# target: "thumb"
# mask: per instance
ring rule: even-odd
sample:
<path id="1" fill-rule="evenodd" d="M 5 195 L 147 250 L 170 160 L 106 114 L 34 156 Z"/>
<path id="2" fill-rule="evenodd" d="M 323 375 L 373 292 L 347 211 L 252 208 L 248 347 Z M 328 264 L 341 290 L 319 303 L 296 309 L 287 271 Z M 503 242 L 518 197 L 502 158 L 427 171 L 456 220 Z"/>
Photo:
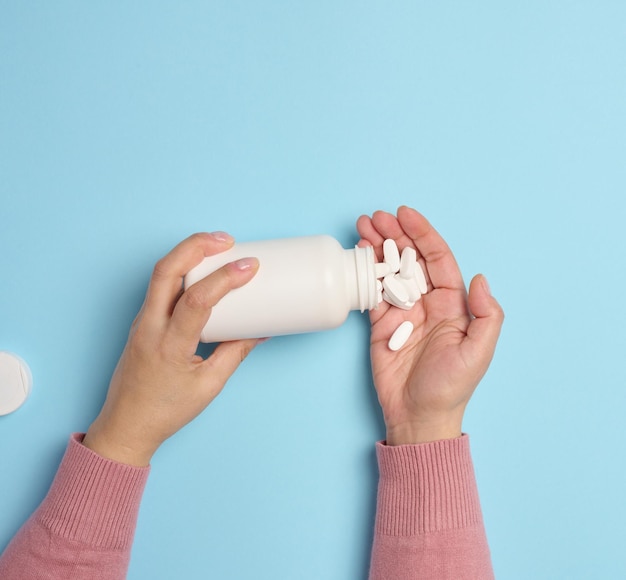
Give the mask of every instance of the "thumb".
<path id="1" fill-rule="evenodd" d="M 474 317 L 467 330 L 467 347 L 472 357 L 476 360 L 480 360 L 487 366 L 493 356 L 504 318 L 503 310 L 497 301 L 492 296 L 485 275 L 479 274 L 474 277 L 470 283 L 468 299 L 468 305 L 471 313 Z"/>

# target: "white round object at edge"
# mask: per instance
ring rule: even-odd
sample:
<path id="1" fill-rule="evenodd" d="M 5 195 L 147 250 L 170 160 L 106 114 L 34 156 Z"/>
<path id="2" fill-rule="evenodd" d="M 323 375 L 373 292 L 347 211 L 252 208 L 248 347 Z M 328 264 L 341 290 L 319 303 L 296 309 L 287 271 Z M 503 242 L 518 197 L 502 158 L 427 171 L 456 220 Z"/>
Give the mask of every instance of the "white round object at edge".
<path id="1" fill-rule="evenodd" d="M 18 409 L 27 400 L 32 388 L 32 375 L 28 366 L 25 361 L 15 354 L 4 351 L 0 351 L 0 415 L 6 415 Z"/>

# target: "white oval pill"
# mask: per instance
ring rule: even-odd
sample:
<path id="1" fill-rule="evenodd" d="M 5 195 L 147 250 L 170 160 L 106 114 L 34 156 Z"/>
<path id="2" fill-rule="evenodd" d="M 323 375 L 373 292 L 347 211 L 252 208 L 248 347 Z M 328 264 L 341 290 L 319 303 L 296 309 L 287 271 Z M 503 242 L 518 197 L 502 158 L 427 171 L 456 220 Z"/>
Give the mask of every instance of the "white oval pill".
<path id="1" fill-rule="evenodd" d="M 413 248 L 408 246 L 403 249 L 401 254 L 400 259 L 399 273 L 401 277 L 408 280 L 414 277 L 415 270 L 417 261 L 417 257 L 416 250 Z"/>
<path id="2" fill-rule="evenodd" d="M 384 301 L 393 306 L 401 307 L 400 306 L 400 305 L 395 302 L 393 298 L 392 298 L 384 291 L 383 290 L 381 294 Z"/>
<path id="3" fill-rule="evenodd" d="M 383 287 L 386 293 L 396 302 L 401 304 L 407 302 L 409 299 L 408 293 L 403 283 L 394 276 L 390 274 L 383 279 Z"/>
<path id="4" fill-rule="evenodd" d="M 400 349 L 405 345 L 408 340 L 414 329 L 413 324 L 409 321 L 404 321 L 394 332 L 390 338 L 388 344 L 388 348 L 393 351 L 396 351 Z"/>
<path id="5" fill-rule="evenodd" d="M 409 300 L 414 302 L 420 299 L 421 295 L 418 285 L 417 281 L 413 275 L 410 279 L 406 279 L 401 277 L 400 279 L 404 285 L 409 297 Z"/>
<path id="6" fill-rule="evenodd" d="M 419 262 L 416 262 L 415 275 L 415 280 L 416 280 L 421 294 L 426 294 L 428 289 L 427 282 L 425 277 L 424 272 Z"/>
<path id="7" fill-rule="evenodd" d="M 407 300 L 406 302 L 398 302 L 393 298 L 383 291 L 382 296 L 384 301 L 391 305 L 404 310 L 409 310 L 415 305 L 414 301 Z"/>
<path id="8" fill-rule="evenodd" d="M 388 264 L 391 272 L 396 273 L 399 271 L 400 265 L 400 255 L 395 240 L 391 239 L 386 239 L 383 243 L 383 248 L 384 262 Z"/>
<path id="9" fill-rule="evenodd" d="M 394 306 L 401 307 L 402 307 L 402 303 L 398 302 L 392 297 L 389 295 L 383 290 L 382 294 L 384 301 Z"/>
<path id="10" fill-rule="evenodd" d="M 389 265 L 385 262 L 379 262 L 381 263 L 377 263 L 374 265 L 375 273 L 375 277 L 378 278 L 383 278 L 391 272 Z"/>

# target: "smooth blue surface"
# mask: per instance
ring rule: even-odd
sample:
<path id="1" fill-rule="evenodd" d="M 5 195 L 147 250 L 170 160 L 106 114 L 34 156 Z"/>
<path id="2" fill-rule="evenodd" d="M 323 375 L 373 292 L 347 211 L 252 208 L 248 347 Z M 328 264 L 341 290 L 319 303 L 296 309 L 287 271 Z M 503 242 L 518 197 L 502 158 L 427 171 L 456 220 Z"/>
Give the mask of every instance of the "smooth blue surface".
<path id="1" fill-rule="evenodd" d="M 97 413 L 155 260 L 193 231 L 223 229 L 243 240 L 329 232 L 349 247 L 355 240 L 354 220 L 361 214 L 409 203 L 425 213 L 449 241 L 467 278 L 483 270 L 508 315 L 495 361 L 466 414 L 496 574 L 499 579 L 626 578 L 623 542 L 626 532 L 625 386 L 624 341 L 626 141 L 626 3 L 614 2 L 190 2 L 166 3 L 2 2 L 0 10 L 0 349 L 15 351 L 30 363 L 35 381 L 31 398 L 19 412 L 0 418 L 0 549 L 47 492 L 70 432 L 86 429 Z M 384 435 L 369 375 L 366 320 L 355 313 L 340 330 L 272 340 L 253 353 L 208 411 L 159 450 L 143 501 L 129 579 L 179 578 L 343 580 L 366 577 L 377 479 L 373 443 Z"/>

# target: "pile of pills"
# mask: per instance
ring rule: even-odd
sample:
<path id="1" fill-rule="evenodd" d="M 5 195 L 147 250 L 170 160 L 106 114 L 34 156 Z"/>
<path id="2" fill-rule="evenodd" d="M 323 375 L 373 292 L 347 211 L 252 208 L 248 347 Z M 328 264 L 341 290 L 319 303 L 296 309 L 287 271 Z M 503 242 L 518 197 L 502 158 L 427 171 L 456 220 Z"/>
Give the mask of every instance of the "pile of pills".
<path id="1" fill-rule="evenodd" d="M 393 306 L 409 311 L 427 290 L 427 282 L 423 271 L 417 259 L 417 254 L 415 248 L 407 247 L 400 253 L 394 239 L 386 239 L 383 244 L 383 262 L 375 264 L 378 289 L 378 303 L 385 301 Z M 390 339 L 388 345 L 391 350 L 399 350 L 405 344 L 413 330 L 413 324 L 409 321 L 405 321 L 393 334 Z"/>

